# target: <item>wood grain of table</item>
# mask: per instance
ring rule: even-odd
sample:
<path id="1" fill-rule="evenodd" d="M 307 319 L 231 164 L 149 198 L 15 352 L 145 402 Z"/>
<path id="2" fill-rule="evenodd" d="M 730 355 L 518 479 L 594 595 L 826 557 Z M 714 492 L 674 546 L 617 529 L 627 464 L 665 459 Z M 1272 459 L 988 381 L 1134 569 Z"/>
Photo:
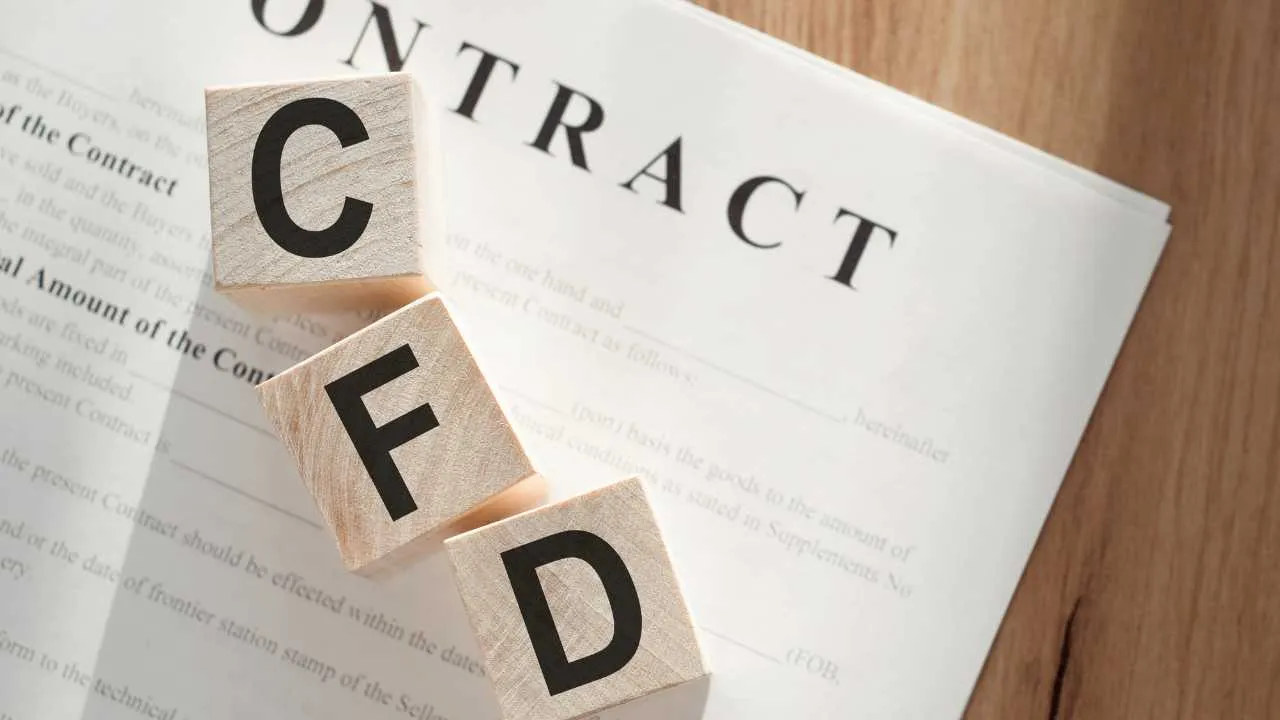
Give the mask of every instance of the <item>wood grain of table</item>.
<path id="1" fill-rule="evenodd" d="M 1175 231 L 1008 613 L 968 710 L 967 718 L 1226 720 L 1280 717 L 1280 0 L 700 0 L 712 9 L 1168 202 Z"/>

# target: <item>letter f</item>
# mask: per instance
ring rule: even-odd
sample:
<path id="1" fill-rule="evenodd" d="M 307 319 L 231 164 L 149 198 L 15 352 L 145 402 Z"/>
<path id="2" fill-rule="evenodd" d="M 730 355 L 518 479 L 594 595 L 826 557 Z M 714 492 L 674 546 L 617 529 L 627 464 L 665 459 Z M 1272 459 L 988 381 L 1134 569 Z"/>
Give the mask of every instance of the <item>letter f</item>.
<path id="1" fill-rule="evenodd" d="M 324 386 L 330 399 L 393 521 L 397 520 L 417 510 L 417 506 L 390 452 L 440 425 L 429 404 L 424 404 L 382 426 L 376 426 L 362 399 L 365 395 L 420 367 L 411 349 L 407 344 Z"/>

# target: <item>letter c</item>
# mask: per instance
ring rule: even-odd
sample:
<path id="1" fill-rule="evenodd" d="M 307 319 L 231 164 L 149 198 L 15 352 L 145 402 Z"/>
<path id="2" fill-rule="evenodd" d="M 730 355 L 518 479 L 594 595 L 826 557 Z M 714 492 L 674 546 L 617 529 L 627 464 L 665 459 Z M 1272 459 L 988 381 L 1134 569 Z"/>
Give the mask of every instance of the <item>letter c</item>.
<path id="1" fill-rule="evenodd" d="M 369 137 L 366 127 L 355 112 L 343 103 L 327 98 L 306 98 L 291 102 L 278 110 L 265 124 L 256 142 L 252 160 L 251 180 L 255 208 L 263 228 L 271 239 L 284 250 L 299 257 L 315 259 L 333 256 L 345 251 L 357 242 L 367 227 L 373 210 L 371 203 L 346 197 L 341 214 L 329 228 L 315 231 L 302 228 L 290 217 L 284 203 L 281 170 L 283 152 L 286 142 L 295 131 L 310 125 L 319 125 L 333 131 L 343 148 L 367 141 Z"/>
<path id="2" fill-rule="evenodd" d="M 229 372 L 236 361 L 236 355 L 235 351 L 228 348 L 222 348 L 215 353 L 212 359 L 215 368 L 224 372 Z M 230 354 L 231 358 L 231 365 L 224 365 L 223 360 L 225 354 Z"/>
<path id="3" fill-rule="evenodd" d="M 798 190 L 788 182 L 778 177 L 766 176 L 758 176 L 750 179 L 740 185 L 732 195 L 728 208 L 728 220 L 731 228 L 737 237 L 744 242 L 757 248 L 766 249 L 772 249 L 781 246 L 782 242 L 762 243 L 752 240 L 747 234 L 743 226 L 745 213 L 748 205 L 757 190 L 767 184 L 779 184 L 786 188 L 793 195 L 796 211 L 800 208 L 806 193 Z"/>
<path id="4" fill-rule="evenodd" d="M 70 137 L 68 141 L 68 149 L 71 154 L 77 156 L 81 156 L 87 153 L 87 151 L 83 152 L 77 151 L 76 147 L 77 140 L 82 140 L 87 143 L 91 142 L 91 138 L 86 134 L 82 132 L 77 132 Z"/>

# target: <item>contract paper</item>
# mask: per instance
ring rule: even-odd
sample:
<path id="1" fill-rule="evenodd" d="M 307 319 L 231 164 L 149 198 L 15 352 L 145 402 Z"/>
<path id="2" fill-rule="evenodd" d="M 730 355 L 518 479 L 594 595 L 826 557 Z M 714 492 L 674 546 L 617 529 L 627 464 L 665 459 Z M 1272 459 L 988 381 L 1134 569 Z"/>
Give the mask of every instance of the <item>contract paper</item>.
<path id="1" fill-rule="evenodd" d="M 635 474 L 645 479 L 714 674 L 709 684 L 602 713 L 600 718 L 953 718 L 961 716 L 1025 564 L 1166 242 L 1168 206 L 683 3 L 654 0 L 245 1 L 5 3 L 0 61 L 0 719 L 262 717 L 493 720 L 498 710 L 443 555 L 379 583 L 346 574 L 308 494 L 259 409 L 252 386 L 369 323 L 372 315 L 255 317 L 211 292 L 203 87 L 400 70 L 413 74 L 431 102 L 433 181 L 443 228 L 428 240 L 429 271 L 456 310 L 463 333 L 556 500 Z"/>

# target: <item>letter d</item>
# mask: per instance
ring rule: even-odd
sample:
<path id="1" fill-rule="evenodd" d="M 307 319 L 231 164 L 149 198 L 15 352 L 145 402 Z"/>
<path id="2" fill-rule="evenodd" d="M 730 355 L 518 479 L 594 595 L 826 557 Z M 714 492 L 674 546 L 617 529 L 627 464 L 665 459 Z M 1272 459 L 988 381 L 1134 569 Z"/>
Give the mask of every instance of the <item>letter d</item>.
<path id="1" fill-rule="evenodd" d="M 610 676 L 625 667 L 635 655 L 640 645 L 642 629 L 642 615 L 640 601 L 634 582 L 621 557 L 605 540 L 587 531 L 570 529 L 500 553 L 550 695 L 554 696 Z M 569 662 L 537 572 L 538 567 L 569 558 L 584 560 L 600 578 L 613 614 L 614 634 L 607 646 L 594 654 Z"/>

